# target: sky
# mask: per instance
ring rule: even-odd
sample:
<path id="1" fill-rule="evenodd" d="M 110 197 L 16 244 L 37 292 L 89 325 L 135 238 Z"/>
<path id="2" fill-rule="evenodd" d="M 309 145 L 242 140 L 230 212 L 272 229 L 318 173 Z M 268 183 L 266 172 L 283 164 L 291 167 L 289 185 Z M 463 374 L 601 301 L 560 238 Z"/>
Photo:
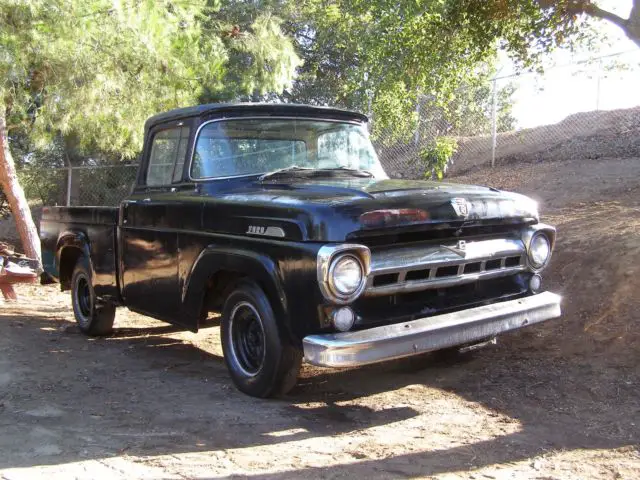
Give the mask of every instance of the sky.
<path id="1" fill-rule="evenodd" d="M 609 40 L 609 45 L 601 45 L 597 52 L 583 51 L 573 53 L 566 51 L 555 52 L 548 60 L 545 75 L 529 74 L 499 80 L 498 87 L 502 86 L 505 82 L 513 82 L 518 87 L 514 96 L 513 113 L 517 120 L 517 128 L 525 128 L 556 123 L 574 113 L 595 110 L 608 110 L 640 106 L 640 91 L 637 87 L 640 83 L 640 48 L 627 38 L 619 27 L 604 21 L 597 21 L 597 28 L 606 34 Z M 596 3 L 603 8 L 628 18 L 633 0 L 601 0 Z M 506 58 L 501 58 L 498 77 L 507 76 L 515 72 L 513 64 Z M 625 65 L 623 70 L 617 69 L 607 70 L 613 63 Z M 601 60 L 589 60 L 599 56 L 606 56 Z M 621 55 L 609 56 L 620 52 L 626 52 Z"/>

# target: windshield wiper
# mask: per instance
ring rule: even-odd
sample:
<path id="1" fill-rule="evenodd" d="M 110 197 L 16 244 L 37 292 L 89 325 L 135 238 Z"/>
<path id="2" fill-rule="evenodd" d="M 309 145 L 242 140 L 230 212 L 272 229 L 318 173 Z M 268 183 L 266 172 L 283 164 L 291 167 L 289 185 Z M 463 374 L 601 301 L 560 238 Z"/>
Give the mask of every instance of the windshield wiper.
<path id="1" fill-rule="evenodd" d="M 343 166 L 339 167 L 323 168 L 302 167 L 295 165 L 279 169 L 266 173 L 259 177 L 259 181 L 263 181 L 266 179 L 281 175 L 285 175 L 291 173 L 308 173 L 314 176 L 320 176 L 324 173 L 342 172 L 359 177 L 370 178 L 374 177 L 373 173 L 365 170 L 355 169 Z"/>
<path id="2" fill-rule="evenodd" d="M 370 171 L 359 169 L 350 168 L 345 166 L 339 166 L 341 167 L 326 168 L 321 170 L 332 171 L 342 171 L 355 174 L 357 176 L 365 177 L 370 178 L 374 176 Z"/>
<path id="3" fill-rule="evenodd" d="M 306 171 L 317 170 L 309 167 L 302 167 L 294 165 L 287 167 L 278 169 L 264 174 L 259 177 L 259 181 L 262 181 L 273 176 L 277 176 L 277 175 L 289 173 L 289 172 Z"/>

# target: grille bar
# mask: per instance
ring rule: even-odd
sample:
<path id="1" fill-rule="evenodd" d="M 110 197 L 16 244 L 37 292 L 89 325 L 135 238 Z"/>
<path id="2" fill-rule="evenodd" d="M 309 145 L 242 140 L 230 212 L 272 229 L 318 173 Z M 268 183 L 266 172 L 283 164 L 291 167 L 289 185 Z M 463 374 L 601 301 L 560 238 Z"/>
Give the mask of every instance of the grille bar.
<path id="1" fill-rule="evenodd" d="M 509 239 L 491 239 L 467 242 L 463 249 L 456 245 L 447 244 L 416 247 L 416 246 L 387 249 L 372 253 L 371 264 L 371 273 L 368 277 L 364 294 L 368 296 L 376 296 L 418 291 L 426 289 L 447 287 L 514 274 L 526 269 L 526 253 L 524 244 L 521 240 Z"/>

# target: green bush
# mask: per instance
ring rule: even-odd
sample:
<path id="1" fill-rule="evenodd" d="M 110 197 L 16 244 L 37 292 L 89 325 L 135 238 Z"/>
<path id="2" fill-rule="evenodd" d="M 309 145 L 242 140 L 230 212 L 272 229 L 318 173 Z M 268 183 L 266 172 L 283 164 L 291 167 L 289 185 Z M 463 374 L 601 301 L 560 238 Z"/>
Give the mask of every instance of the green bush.
<path id="1" fill-rule="evenodd" d="M 25 195 L 31 204 L 33 202 L 43 205 L 65 205 L 65 199 L 67 170 L 63 169 L 50 168 L 40 165 L 34 166 L 24 167 L 18 171 L 18 178 L 24 190 Z"/>
<path id="2" fill-rule="evenodd" d="M 418 158 L 424 170 L 424 178 L 435 178 L 442 179 L 450 161 L 458 148 L 458 144 L 456 139 L 451 137 L 437 137 L 419 152 Z"/>

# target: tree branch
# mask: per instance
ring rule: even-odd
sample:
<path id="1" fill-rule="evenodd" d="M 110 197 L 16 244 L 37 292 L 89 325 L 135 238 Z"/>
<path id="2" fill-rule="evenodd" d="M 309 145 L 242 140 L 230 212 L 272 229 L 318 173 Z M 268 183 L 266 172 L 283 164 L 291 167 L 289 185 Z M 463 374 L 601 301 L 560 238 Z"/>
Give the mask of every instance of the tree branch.
<path id="1" fill-rule="evenodd" d="M 567 8 L 570 13 L 579 14 L 584 14 L 596 18 L 608 21 L 621 28 L 626 35 L 630 39 L 640 47 L 640 0 L 633 0 L 633 5 L 628 20 L 622 17 L 598 6 L 591 0 L 570 0 L 568 4 Z M 538 4 L 543 8 L 550 8 L 558 4 L 557 0 L 538 0 Z"/>
<path id="2" fill-rule="evenodd" d="M 583 12 L 594 17 L 610 21 L 612 23 L 620 27 L 626 31 L 629 21 L 629 19 L 626 19 L 606 10 L 605 10 L 590 2 L 584 6 Z M 640 0 L 636 0 L 637 3 Z"/>

